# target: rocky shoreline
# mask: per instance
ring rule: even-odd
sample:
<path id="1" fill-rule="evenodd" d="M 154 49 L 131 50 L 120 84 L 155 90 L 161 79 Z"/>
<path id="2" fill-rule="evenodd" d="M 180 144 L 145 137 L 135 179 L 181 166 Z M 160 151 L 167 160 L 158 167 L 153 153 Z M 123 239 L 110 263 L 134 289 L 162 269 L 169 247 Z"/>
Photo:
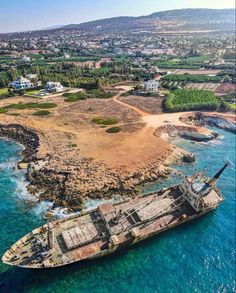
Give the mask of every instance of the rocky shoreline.
<path id="1" fill-rule="evenodd" d="M 24 145 L 24 149 L 22 152 L 22 160 L 18 167 L 27 169 L 27 179 L 29 180 L 28 191 L 38 196 L 39 200 L 49 200 L 53 202 L 53 207 L 65 207 L 72 211 L 83 209 L 86 198 L 108 198 L 115 194 L 122 194 L 129 197 L 137 194 L 139 186 L 147 182 L 165 178 L 173 171 L 168 165 L 186 156 L 186 152 L 182 151 L 177 148 L 171 149 L 165 155 L 162 160 L 159 159 L 152 163 L 141 167 L 134 172 L 130 172 L 121 168 L 117 169 L 111 169 L 102 163 L 96 162 L 89 158 L 85 158 L 78 155 L 76 158 L 64 159 L 63 156 L 51 149 L 44 134 L 34 129 L 17 124 L 0 124 L 0 136 L 12 139 Z"/>
<path id="2" fill-rule="evenodd" d="M 236 125 L 235 121 L 231 121 L 225 118 L 226 117 L 221 117 L 221 115 L 220 114 L 216 116 L 217 115 L 207 114 L 209 113 L 195 112 L 197 113 L 193 113 L 184 117 L 182 117 L 182 121 L 183 121 L 189 124 L 197 126 L 211 126 L 219 128 L 232 133 L 236 134 Z"/>

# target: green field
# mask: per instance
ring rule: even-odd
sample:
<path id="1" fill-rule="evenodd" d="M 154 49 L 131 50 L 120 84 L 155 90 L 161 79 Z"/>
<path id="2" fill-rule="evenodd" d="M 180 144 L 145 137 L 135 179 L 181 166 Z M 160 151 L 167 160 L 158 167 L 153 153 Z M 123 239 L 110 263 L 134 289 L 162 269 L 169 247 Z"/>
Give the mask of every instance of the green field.
<path id="1" fill-rule="evenodd" d="M 181 82 L 204 83 L 211 82 L 215 83 L 220 82 L 221 78 L 218 76 L 212 76 L 200 74 L 170 74 L 163 77 L 162 80 L 167 81 Z"/>
<path id="2" fill-rule="evenodd" d="M 166 61 L 162 62 L 159 62 L 154 65 L 158 66 L 159 68 L 168 69 L 200 69 L 201 67 L 200 65 L 184 64 L 179 62 L 173 61 Z"/>
<path id="3" fill-rule="evenodd" d="M 189 57 L 181 59 L 181 62 L 184 63 L 188 64 L 201 63 L 206 61 L 210 61 L 215 58 L 214 57 L 214 56 L 210 54 L 206 54 L 206 55 L 197 56 Z"/>
<path id="4" fill-rule="evenodd" d="M 186 111 L 191 110 L 217 110 L 220 104 L 219 100 L 217 98 L 212 92 L 204 90 L 197 90 L 179 89 L 172 92 L 171 92 L 165 101 L 164 106 L 164 110 L 170 112 Z"/>
<path id="5" fill-rule="evenodd" d="M 0 88 L 0 96 L 3 95 L 8 94 L 8 88 Z"/>
<path id="6" fill-rule="evenodd" d="M 33 96 L 39 93 L 39 92 L 38 88 L 37 90 L 27 90 L 25 93 L 26 95 Z"/>
<path id="7" fill-rule="evenodd" d="M 236 110 L 236 103 L 234 104 L 229 104 L 229 106 L 232 110 Z"/>

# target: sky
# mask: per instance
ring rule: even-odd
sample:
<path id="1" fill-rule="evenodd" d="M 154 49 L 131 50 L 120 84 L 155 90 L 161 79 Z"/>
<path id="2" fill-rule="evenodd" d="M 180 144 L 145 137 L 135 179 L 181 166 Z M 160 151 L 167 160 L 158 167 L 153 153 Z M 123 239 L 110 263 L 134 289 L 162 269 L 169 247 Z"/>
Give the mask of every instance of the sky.
<path id="1" fill-rule="evenodd" d="M 20 31 L 35 30 L 57 25 L 64 25 L 74 23 L 79 23 L 87 21 L 111 17 L 118 16 L 137 16 L 150 14 L 155 12 L 173 9 L 190 8 L 235 8 L 235 0 L 150 0 L 0 0 L 0 33 L 13 32 Z"/>

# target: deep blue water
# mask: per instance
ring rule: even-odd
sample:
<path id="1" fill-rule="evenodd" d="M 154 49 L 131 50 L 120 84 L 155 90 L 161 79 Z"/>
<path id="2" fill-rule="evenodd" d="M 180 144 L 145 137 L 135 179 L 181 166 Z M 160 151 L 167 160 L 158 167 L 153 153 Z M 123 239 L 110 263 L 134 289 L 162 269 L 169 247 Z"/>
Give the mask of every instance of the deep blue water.
<path id="1" fill-rule="evenodd" d="M 226 199 L 217 210 L 190 223 L 185 224 L 139 244 L 124 252 L 98 260 L 82 264 L 78 263 L 62 268 L 45 271 L 34 271 L 9 267 L 0 262 L 0 292 L 107 292 L 111 293 L 124 292 L 236 292 L 235 277 L 235 167 L 227 170 L 219 181 L 218 185 Z M 0 248 L 0 256 L 19 238 L 44 222 L 38 209 L 30 207 L 25 198 L 28 196 L 25 191 L 23 183 L 23 174 L 12 170 L 15 161 L 20 158 L 16 155 L 20 150 L 20 146 L 12 142 L 0 140 L 0 225 L 1 229 Z M 195 144 L 185 141 L 180 142 L 182 147 L 196 153 L 198 162 L 178 168 L 187 175 L 197 168 L 207 167 L 209 175 L 213 175 L 218 168 L 224 163 L 224 158 L 228 157 L 235 165 L 235 135 L 217 129 L 222 137 L 214 143 L 204 144 Z M 161 184 L 150 184 L 145 187 L 145 192 L 175 182 L 178 178 L 174 178 Z"/>

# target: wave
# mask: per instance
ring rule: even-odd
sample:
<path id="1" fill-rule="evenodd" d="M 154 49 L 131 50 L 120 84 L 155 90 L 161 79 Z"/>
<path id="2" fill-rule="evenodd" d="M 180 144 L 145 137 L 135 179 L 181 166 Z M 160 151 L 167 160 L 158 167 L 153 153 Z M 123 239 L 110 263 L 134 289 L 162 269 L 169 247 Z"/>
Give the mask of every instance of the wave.
<path id="1" fill-rule="evenodd" d="M 53 204 L 52 202 L 48 201 L 41 201 L 43 202 L 38 202 L 35 206 L 31 211 L 31 213 L 32 213 L 37 216 L 43 217 L 46 213 L 48 211 L 52 208 Z"/>
<path id="2" fill-rule="evenodd" d="M 0 164 L 0 170 L 6 170 L 6 169 L 8 170 L 13 169 L 17 162 L 15 158 L 12 158 L 8 159 L 8 160 L 1 163 Z"/>

